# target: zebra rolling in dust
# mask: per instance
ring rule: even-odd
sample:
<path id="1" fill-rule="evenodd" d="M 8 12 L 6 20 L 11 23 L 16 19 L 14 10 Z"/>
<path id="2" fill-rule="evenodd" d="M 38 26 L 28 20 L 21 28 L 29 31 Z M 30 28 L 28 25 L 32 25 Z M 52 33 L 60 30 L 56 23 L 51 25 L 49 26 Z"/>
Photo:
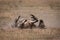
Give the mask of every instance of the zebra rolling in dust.
<path id="1" fill-rule="evenodd" d="M 27 28 L 33 29 L 31 28 L 36 27 L 35 23 L 39 21 L 38 20 L 35 16 L 31 14 L 30 17 L 31 15 L 31 20 L 23 19 L 19 18 L 21 17 L 19 15 L 15 22 L 15 27 L 22 28 L 20 29 Z M 38 26 L 40 28 L 44 28 L 45 27 L 43 21 L 41 19 Z"/>

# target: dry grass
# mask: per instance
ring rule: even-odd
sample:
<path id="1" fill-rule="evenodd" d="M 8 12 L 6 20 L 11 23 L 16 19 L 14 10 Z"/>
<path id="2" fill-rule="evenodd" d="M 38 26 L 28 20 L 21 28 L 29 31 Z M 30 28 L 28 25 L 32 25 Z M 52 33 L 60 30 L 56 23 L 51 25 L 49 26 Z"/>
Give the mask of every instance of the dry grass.
<path id="1" fill-rule="evenodd" d="M 59 40 L 60 38 L 60 29 L 15 29 L 11 30 L 0 30 L 0 40 Z"/>

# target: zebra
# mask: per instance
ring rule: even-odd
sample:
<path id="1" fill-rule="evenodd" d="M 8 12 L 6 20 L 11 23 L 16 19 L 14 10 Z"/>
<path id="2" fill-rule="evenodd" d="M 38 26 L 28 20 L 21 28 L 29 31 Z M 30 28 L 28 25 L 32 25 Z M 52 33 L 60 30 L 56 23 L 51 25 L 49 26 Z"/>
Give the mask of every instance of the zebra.
<path id="1" fill-rule="evenodd" d="M 31 29 L 37 26 L 34 24 L 39 21 L 38 29 L 39 28 L 45 28 L 45 25 L 42 19 L 38 20 L 39 19 L 32 14 L 30 14 L 31 18 L 31 20 L 26 20 L 28 19 L 21 18 L 21 16 L 17 16 L 19 17 L 15 20 L 15 27 L 22 28 L 20 29 L 29 28 Z"/>

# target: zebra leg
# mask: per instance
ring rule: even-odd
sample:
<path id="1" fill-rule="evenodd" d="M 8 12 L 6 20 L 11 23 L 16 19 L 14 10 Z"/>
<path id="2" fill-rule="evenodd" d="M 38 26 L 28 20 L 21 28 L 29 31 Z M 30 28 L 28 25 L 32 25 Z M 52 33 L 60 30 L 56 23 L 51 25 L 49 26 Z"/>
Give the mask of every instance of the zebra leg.
<path id="1" fill-rule="evenodd" d="M 18 24 L 17 23 L 19 20 L 20 16 L 18 16 L 18 17 L 15 21 L 15 26 L 16 28 Z"/>

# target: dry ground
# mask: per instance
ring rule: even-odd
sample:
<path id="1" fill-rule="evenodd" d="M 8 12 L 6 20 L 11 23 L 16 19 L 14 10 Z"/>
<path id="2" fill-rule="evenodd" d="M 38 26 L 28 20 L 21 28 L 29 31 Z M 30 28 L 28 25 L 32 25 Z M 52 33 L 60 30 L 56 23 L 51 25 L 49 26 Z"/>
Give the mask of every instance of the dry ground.
<path id="1" fill-rule="evenodd" d="M 7 30 L 2 30 L 1 28 L 0 33 L 0 40 L 60 40 L 60 29 L 41 29 L 35 28 L 37 29 L 19 29 Z"/>

